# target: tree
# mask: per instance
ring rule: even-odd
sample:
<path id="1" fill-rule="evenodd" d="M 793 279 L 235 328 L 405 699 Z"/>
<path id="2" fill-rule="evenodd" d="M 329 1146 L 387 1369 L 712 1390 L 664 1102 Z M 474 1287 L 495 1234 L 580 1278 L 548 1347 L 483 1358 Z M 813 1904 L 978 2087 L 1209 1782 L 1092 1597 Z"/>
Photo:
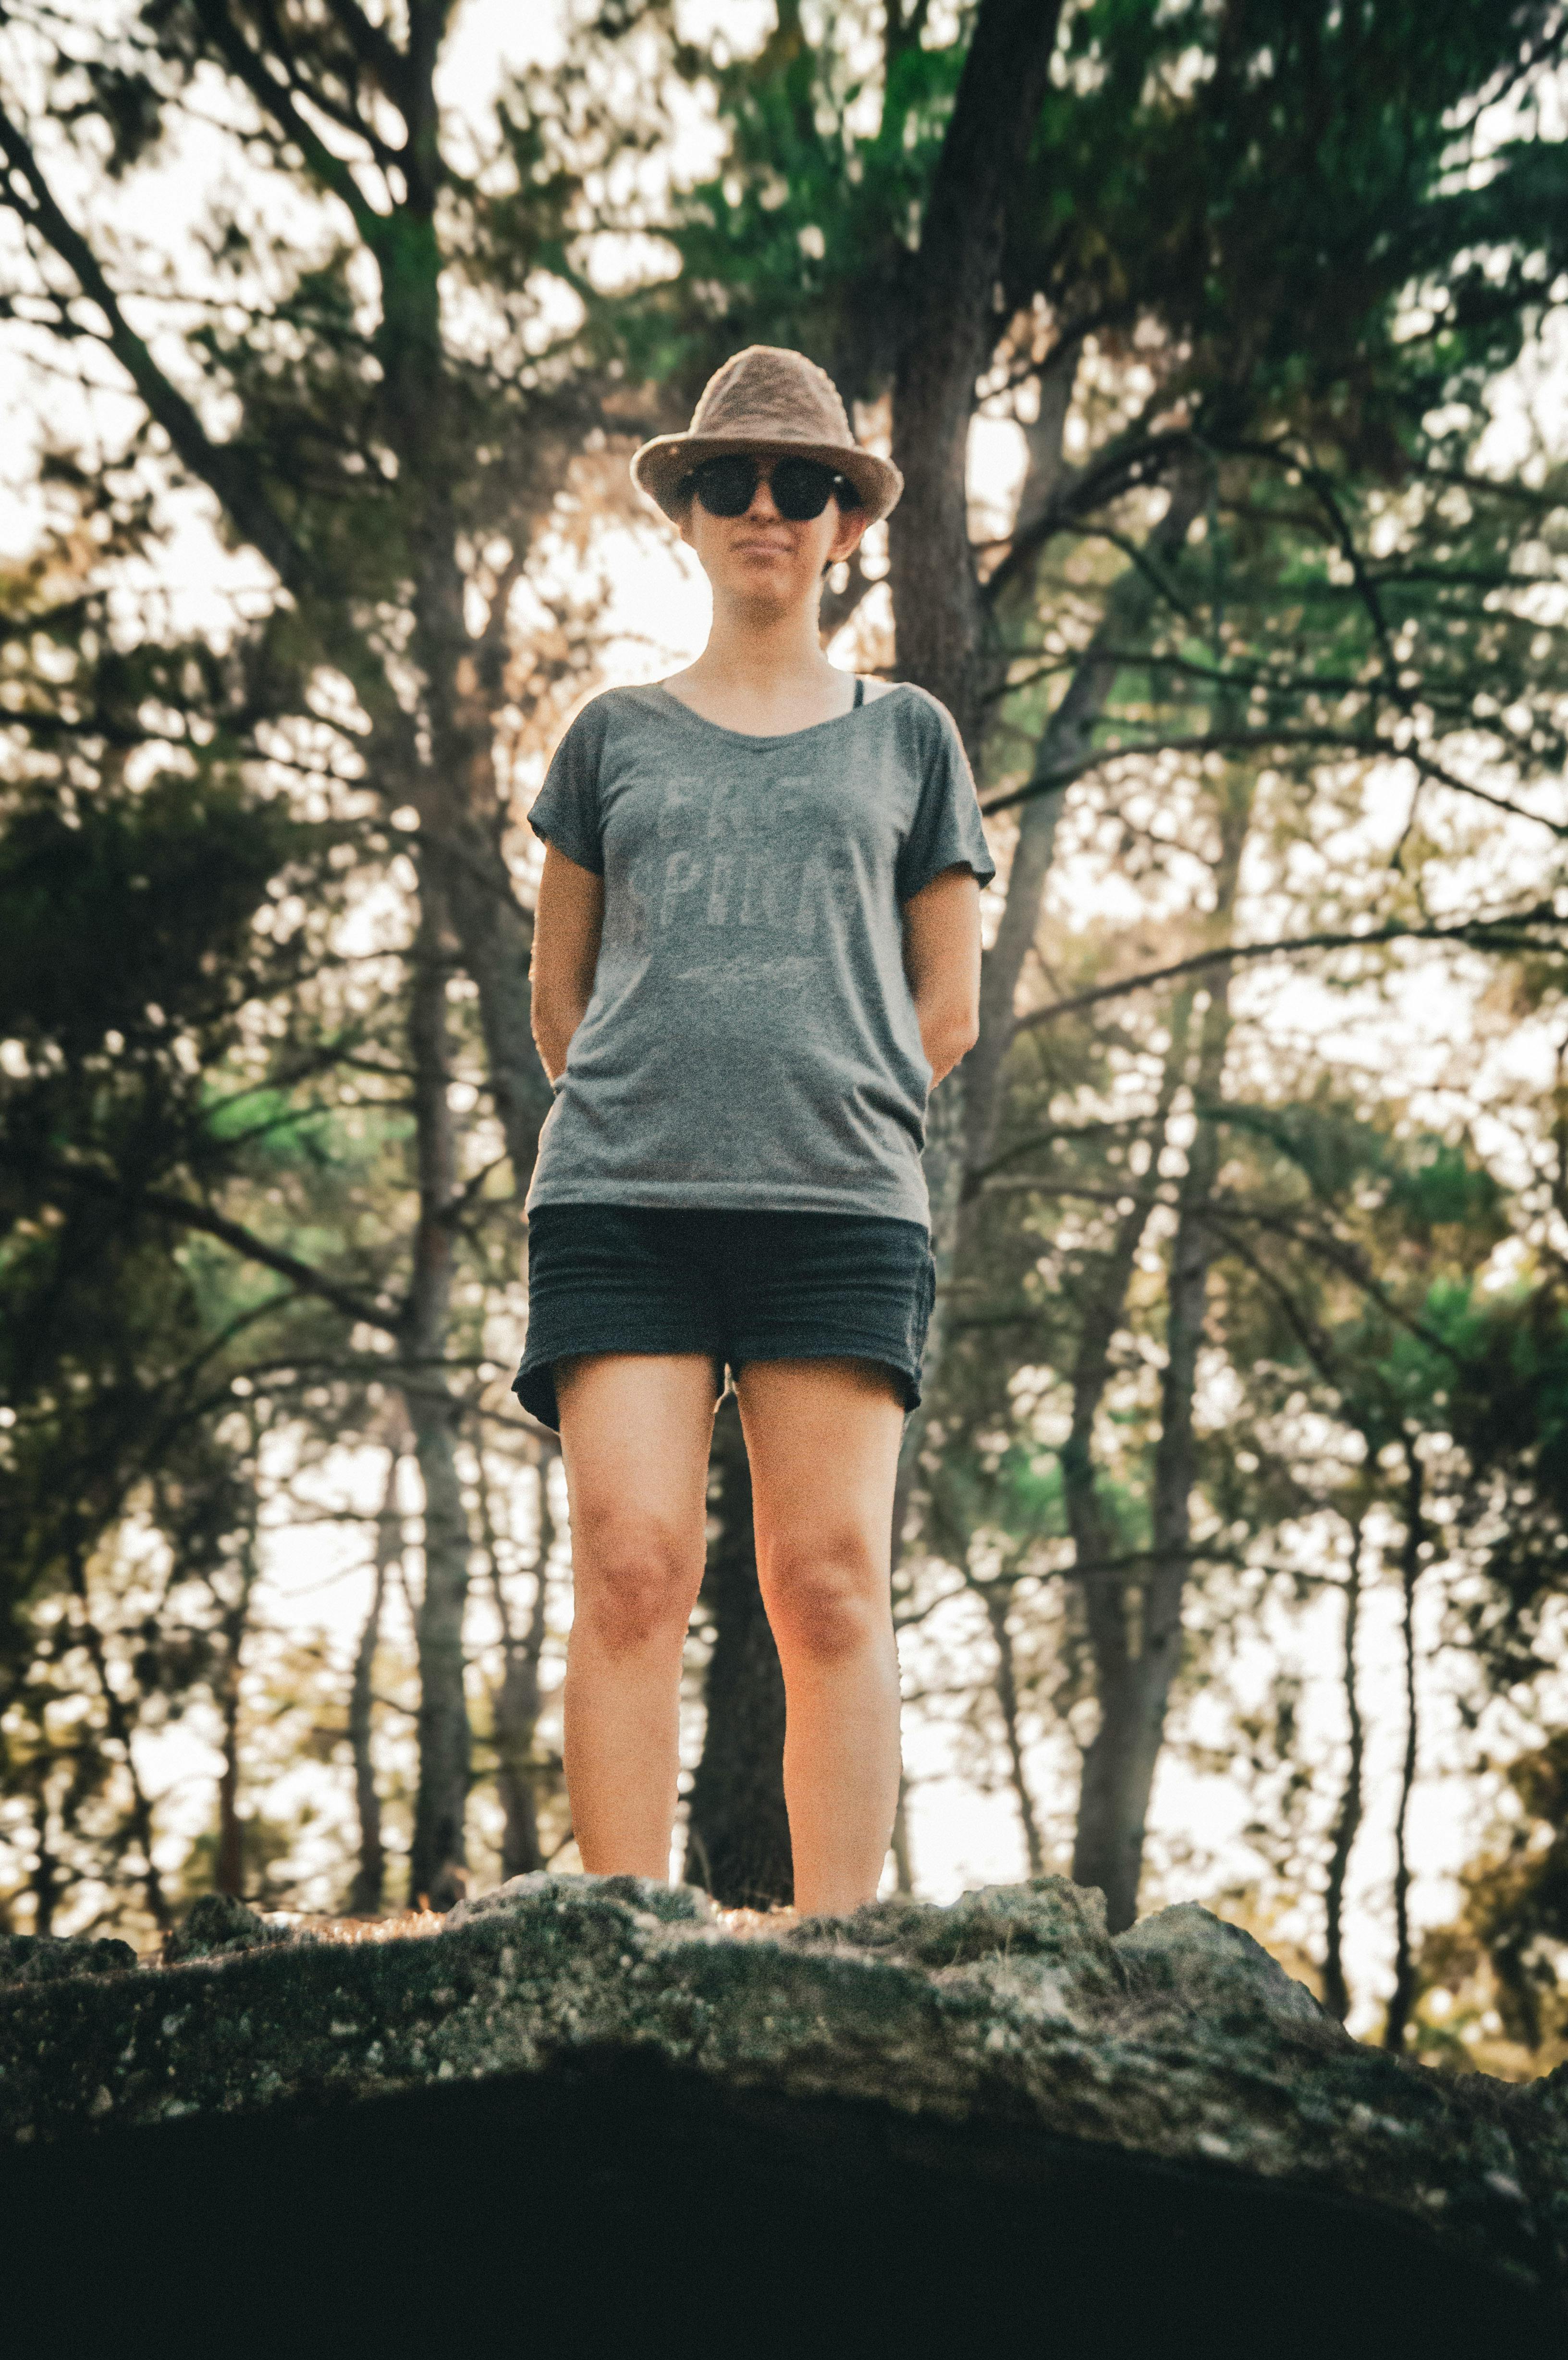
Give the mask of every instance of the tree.
<path id="1" fill-rule="evenodd" d="M 465 1381 L 517 1243 L 507 1222 L 546 1099 L 526 1033 L 527 909 L 506 855 L 507 787 L 586 671 L 583 630 L 550 572 L 558 550 L 585 552 L 632 433 L 681 417 L 716 359 L 754 336 L 803 344 L 828 363 L 909 479 L 892 532 L 829 590 L 827 627 L 945 696 L 961 717 L 1004 860 L 977 1050 L 932 1102 L 928 1157 L 941 1290 L 895 1535 L 932 1561 L 940 1516 L 986 1632 L 1027 1845 L 1029 1723 L 1050 1686 L 1040 1635 L 1062 1639 L 1061 1700 L 1089 1731 L 1078 1863 L 1131 1914 L 1151 1783 L 1233 1482 L 1208 1437 L 1204 1371 L 1224 1361 L 1262 1411 L 1272 1380 L 1229 1340 L 1235 1305 L 1274 1306 L 1290 1384 L 1385 1350 L 1367 1306 L 1407 1302 L 1397 1222 L 1363 1237 L 1359 1164 L 1309 1052 L 1261 1069 L 1256 978 L 1277 969 L 1390 989 L 1409 957 L 1530 978 L 1538 1009 L 1559 991 L 1561 820 L 1542 790 L 1563 757 L 1555 685 L 1563 484 L 1553 458 L 1504 472 L 1487 456 L 1488 389 L 1527 342 L 1561 275 L 1561 148 L 1528 136 L 1532 92 L 1563 39 L 1548 7 L 1088 5 L 1061 14 L 985 0 L 951 37 L 913 5 L 839 11 L 816 45 L 788 5 L 758 57 L 715 68 L 651 4 L 573 27 L 564 65 L 514 88 L 481 169 L 436 116 L 440 14 L 256 16 L 233 0 L 185 0 L 147 13 L 117 45 L 49 18 L 12 20 L 16 101 L 0 125 L 21 268 L 12 333 L 81 356 L 141 404 L 125 479 L 197 482 L 278 579 L 271 610 L 192 683 L 159 650 L 163 722 L 331 797 L 359 886 L 392 880 L 408 917 L 373 1043 L 390 1100 L 408 1085 L 413 1190 L 358 1230 L 339 1188 L 325 1252 L 299 1218 L 331 1186 L 299 1155 L 277 1226 L 255 1203 L 256 1142 L 221 1167 L 225 1202 L 170 1187 L 158 1217 L 270 1268 L 339 1370 L 404 1394 L 429 1510 L 419 1891 L 455 1876 L 468 1775 L 461 1638 L 480 1502 L 463 1470 L 482 1403 Z M 150 171 L 200 89 L 263 163 L 265 201 L 164 299 L 113 255 L 116 180 Z M 721 1791 L 773 1812 L 777 1679 L 747 1579 L 743 1469 L 719 1453 L 705 1822 Z M 609 164 L 658 158 L 665 76 L 712 91 L 727 149 L 695 188 Z M 969 1531 L 948 1478 L 986 1469 L 997 1432 L 1056 1505 L 1038 1531 L 1005 1499 Z M 1022 470 L 1011 513 L 972 509 L 964 468 L 976 419 L 1013 432 Z M 997 1622 L 969 1550 L 1005 1510 L 1024 1565 Z M 1025 1353 L 1050 1369 L 1068 1426 L 1048 1448 L 1013 1401 Z M 656 232 L 677 268 L 611 284 L 601 239 Z M 1072 896 L 1115 868 L 1140 914 L 1077 925 Z M 326 962 L 299 978 L 299 1053 L 325 1055 Z M 1241 1502 L 1261 1546 L 1288 1491 L 1275 1448 Z M 748 1893 L 780 1885 L 775 1823 L 757 1820 Z M 1436 1424 L 1404 1404 L 1384 1439 L 1429 1448 Z M 1308 869 L 1313 847 L 1359 832 L 1377 849 Z M 638 115 L 617 120 L 613 73 L 636 54 Z M 103 700 L 70 718 L 72 748 L 104 744 Z M 42 702 L 19 745 L 34 759 L 51 727 Z"/>
<path id="2" fill-rule="evenodd" d="M 10 23 L 13 71 L 0 137 L 28 333 L 91 355 L 103 382 L 132 389 L 142 412 L 130 442 L 164 483 L 202 486 L 228 533 L 256 549 L 277 580 L 275 607 L 254 639 L 258 661 L 284 654 L 297 699 L 287 717 L 261 698 L 251 750 L 310 776 L 365 779 L 383 814 L 414 814 L 403 847 L 417 868 L 416 976 L 409 1009 L 420 1207 L 409 1285 L 399 1311 L 339 1304 L 395 1345 L 425 1494 L 421 1781 L 413 1875 L 438 1900 L 455 1889 L 470 1771 L 461 1644 L 472 1540 L 453 1458 L 460 1409 L 444 1372 L 452 1306 L 452 1233 L 472 1192 L 451 1123 L 449 982 L 459 960 L 473 981 L 487 1092 L 517 1191 L 526 1185 L 550 1093 L 528 1029 L 528 922 L 505 855 L 504 747 L 526 733 L 529 709 L 580 678 L 581 638 L 540 629 L 529 662 L 516 656 L 517 615 L 550 545 L 570 538 L 598 490 L 585 444 L 604 432 L 612 381 L 585 370 L 574 338 L 551 333 L 546 264 L 591 163 L 638 134 L 615 131 L 601 102 L 584 125 L 542 83 L 514 92 L 488 170 L 463 169 L 447 155 L 434 95 L 445 12 L 419 5 L 399 29 L 351 6 L 321 18 L 196 1 L 148 7 L 119 33 L 27 16 Z M 264 202 L 254 218 L 212 216 L 213 235 L 167 295 L 112 261 L 114 186 L 152 168 L 210 91 Z M 76 210 L 60 193 L 86 172 L 90 202 Z M 286 717 L 297 725 L 288 743 L 261 726 Z"/>
<path id="3" fill-rule="evenodd" d="M 718 81 L 732 137 L 723 165 L 667 223 L 684 272 L 600 322 L 689 393 L 722 351 L 753 335 L 807 343 L 864 403 L 887 402 L 893 448 L 909 484 L 888 536 L 897 667 L 952 704 L 1013 836 L 1003 911 L 985 965 L 981 1043 L 932 1104 L 927 1158 L 943 1298 L 1000 1127 L 1019 1020 L 1047 1021 L 1027 984 L 1064 801 L 1144 776 L 1150 756 L 1233 756 L 1239 764 L 1397 757 L 1416 796 L 1485 794 L 1477 737 L 1491 733 L 1489 663 L 1529 664 L 1525 543 L 1557 492 L 1488 482 L 1474 466 L 1487 376 L 1510 359 L 1559 264 L 1541 204 L 1562 153 L 1524 138 L 1490 150 L 1465 187 L 1454 176 L 1465 140 L 1486 137 L 1482 102 L 1520 94 L 1562 43 L 1552 12 L 1246 6 L 1219 11 L 1083 7 L 1056 34 L 1055 13 L 981 6 L 966 39 L 928 43 L 920 12 L 884 11 L 875 105 L 860 71 L 866 22 L 840 16 L 816 50 L 790 9 L 758 57 Z M 1023 423 L 1029 460 L 1011 527 L 978 539 L 963 496 L 964 455 L 981 405 Z M 1488 751 L 1521 781 L 1549 768 L 1557 738 L 1535 673 L 1528 725 L 1493 735 Z M 1138 1809 L 1129 1800 L 1103 1841 L 1136 1862 Z M 868 594 L 873 556 L 828 606 L 836 624 Z M 1181 1523 L 1180 1435 L 1171 1434 L 1166 1524 Z M 1094 1840 L 1094 1873 L 1122 1888 L 1129 1877 Z M 920 1426 L 909 1434 L 900 1518 L 915 1481 Z M 927 1366 L 940 1374 L 945 1328 L 940 1304 Z M 1068 419 L 1087 429 L 1082 458 L 1065 448 Z M 1507 264 L 1479 269 L 1477 237 Z M 1154 1619 L 1178 1632 L 1179 1598 Z M 1451 939 L 1486 938 L 1462 920 Z"/>

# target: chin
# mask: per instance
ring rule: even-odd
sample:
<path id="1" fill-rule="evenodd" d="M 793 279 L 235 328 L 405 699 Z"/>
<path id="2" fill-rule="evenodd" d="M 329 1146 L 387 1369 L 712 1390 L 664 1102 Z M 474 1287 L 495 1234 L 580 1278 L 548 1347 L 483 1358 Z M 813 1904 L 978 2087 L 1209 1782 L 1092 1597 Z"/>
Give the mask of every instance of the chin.
<path id="1" fill-rule="evenodd" d="M 726 573 L 724 586 L 734 595 L 760 605 L 783 606 L 796 603 L 806 593 L 807 584 L 792 571 L 774 564 L 738 565 Z"/>

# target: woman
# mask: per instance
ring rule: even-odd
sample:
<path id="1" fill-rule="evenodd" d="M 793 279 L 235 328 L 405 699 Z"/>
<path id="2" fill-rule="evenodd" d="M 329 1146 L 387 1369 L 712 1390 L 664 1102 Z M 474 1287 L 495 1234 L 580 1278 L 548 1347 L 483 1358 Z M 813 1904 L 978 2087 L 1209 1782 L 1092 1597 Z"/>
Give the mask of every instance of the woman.
<path id="1" fill-rule="evenodd" d="M 679 1686 L 685 1633 L 703 1568 L 711 1424 L 730 1369 L 751 1466 L 758 1574 L 787 1687 L 784 1780 L 800 1910 L 844 1912 L 875 1896 L 889 1839 L 898 1781 L 898 1682 L 890 1604 L 891 1510 L 903 1417 L 916 1403 L 933 1279 L 920 1153 L 927 1094 L 975 1039 L 980 947 L 978 887 L 994 873 L 961 743 L 944 709 L 919 689 L 846 678 L 821 652 L 817 617 L 822 576 L 898 499 L 898 471 L 856 446 L 833 384 L 799 353 L 754 346 L 717 372 L 684 434 L 658 438 L 635 454 L 633 476 L 675 522 L 713 585 L 713 630 L 698 661 L 659 685 L 600 694 L 566 731 L 530 815 L 546 846 L 533 951 L 533 1032 L 556 1091 L 529 1195 L 529 1328 L 515 1390 L 532 1415 L 560 1430 L 571 1507 L 575 1600 L 565 1687 L 564 1757 L 576 1839 L 585 1870 L 667 1878 L 677 1793 Z"/>

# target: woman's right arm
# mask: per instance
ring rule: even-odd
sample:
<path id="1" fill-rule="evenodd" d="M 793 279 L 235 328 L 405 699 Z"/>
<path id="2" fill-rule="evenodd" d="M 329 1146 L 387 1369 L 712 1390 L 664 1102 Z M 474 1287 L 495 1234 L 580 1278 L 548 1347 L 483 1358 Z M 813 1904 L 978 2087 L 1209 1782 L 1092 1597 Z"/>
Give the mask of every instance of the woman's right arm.
<path id="1" fill-rule="evenodd" d="M 550 1082 L 556 1082 L 565 1067 L 569 1044 L 588 1007 L 593 989 L 603 923 L 604 890 L 603 878 L 569 858 L 552 844 L 547 844 L 544 865 L 537 899 L 531 963 L 531 1030 Z"/>

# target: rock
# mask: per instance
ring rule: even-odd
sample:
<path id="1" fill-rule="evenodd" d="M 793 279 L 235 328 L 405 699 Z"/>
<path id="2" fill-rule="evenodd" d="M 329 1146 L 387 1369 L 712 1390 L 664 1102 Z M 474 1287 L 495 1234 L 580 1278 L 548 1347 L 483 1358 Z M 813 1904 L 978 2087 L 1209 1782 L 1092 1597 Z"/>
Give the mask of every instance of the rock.
<path id="1" fill-rule="evenodd" d="M 1379 2354 L 1432 2349 L 1459 2322 L 1477 2350 L 1505 2328 L 1514 2355 L 1568 2323 L 1568 2069 L 1530 2087 L 1443 2076 L 1356 2043 L 1247 1935 L 1192 1906 L 1168 1909 L 1110 1939 L 1100 1896 L 1052 1878 L 968 1894 L 951 1907 L 882 1902 L 846 1918 L 763 1923 L 741 1940 L 701 1894 L 633 1881 L 533 1874 L 454 1909 L 439 1936 L 384 1942 L 291 1939 L 234 1904 L 198 1903 L 179 1937 L 180 1963 L 104 1978 L 79 1974 L 0 1992 L 0 2144 L 14 2158 L 7 2205 L 81 2200 L 85 2174 L 161 2191 L 158 2222 L 198 2217 L 227 2178 L 300 2208 L 268 2243 L 310 2242 L 324 2188 L 379 2190 L 366 2244 L 407 2276 L 401 2210 L 414 2189 L 452 2191 L 461 2247 L 547 2234 L 557 2276 L 585 2220 L 649 2242 L 650 2269 L 696 2234 L 691 2208 L 791 2294 L 800 2264 L 764 2247 L 782 2220 L 815 2223 L 806 2245 L 822 2269 L 835 2253 L 863 2292 L 869 2269 L 928 2326 L 954 2284 L 957 2223 L 985 2303 L 1050 2301 L 1077 2359 L 1115 2312 L 1127 2337 L 1146 2336 L 1181 2299 L 1233 2317 L 1290 2279 L 1288 2309 L 1258 2349 L 1360 2349 L 1344 2308 L 1379 2324 Z M 1208 2351 L 1232 2349 L 1211 2317 Z"/>
<path id="2" fill-rule="evenodd" d="M 171 1965 L 208 1956 L 223 1956 L 289 1942 L 298 1938 L 289 1927 L 271 1925 L 236 1898 L 213 1893 L 198 1897 L 180 1922 L 164 1938 L 163 1962 Z"/>
<path id="3" fill-rule="evenodd" d="M 125 1942 L 109 1939 L 0 1936 L 0 1985 L 12 1983 L 39 1983 L 66 1977 L 117 1972 L 137 1965 L 136 1954 Z"/>

